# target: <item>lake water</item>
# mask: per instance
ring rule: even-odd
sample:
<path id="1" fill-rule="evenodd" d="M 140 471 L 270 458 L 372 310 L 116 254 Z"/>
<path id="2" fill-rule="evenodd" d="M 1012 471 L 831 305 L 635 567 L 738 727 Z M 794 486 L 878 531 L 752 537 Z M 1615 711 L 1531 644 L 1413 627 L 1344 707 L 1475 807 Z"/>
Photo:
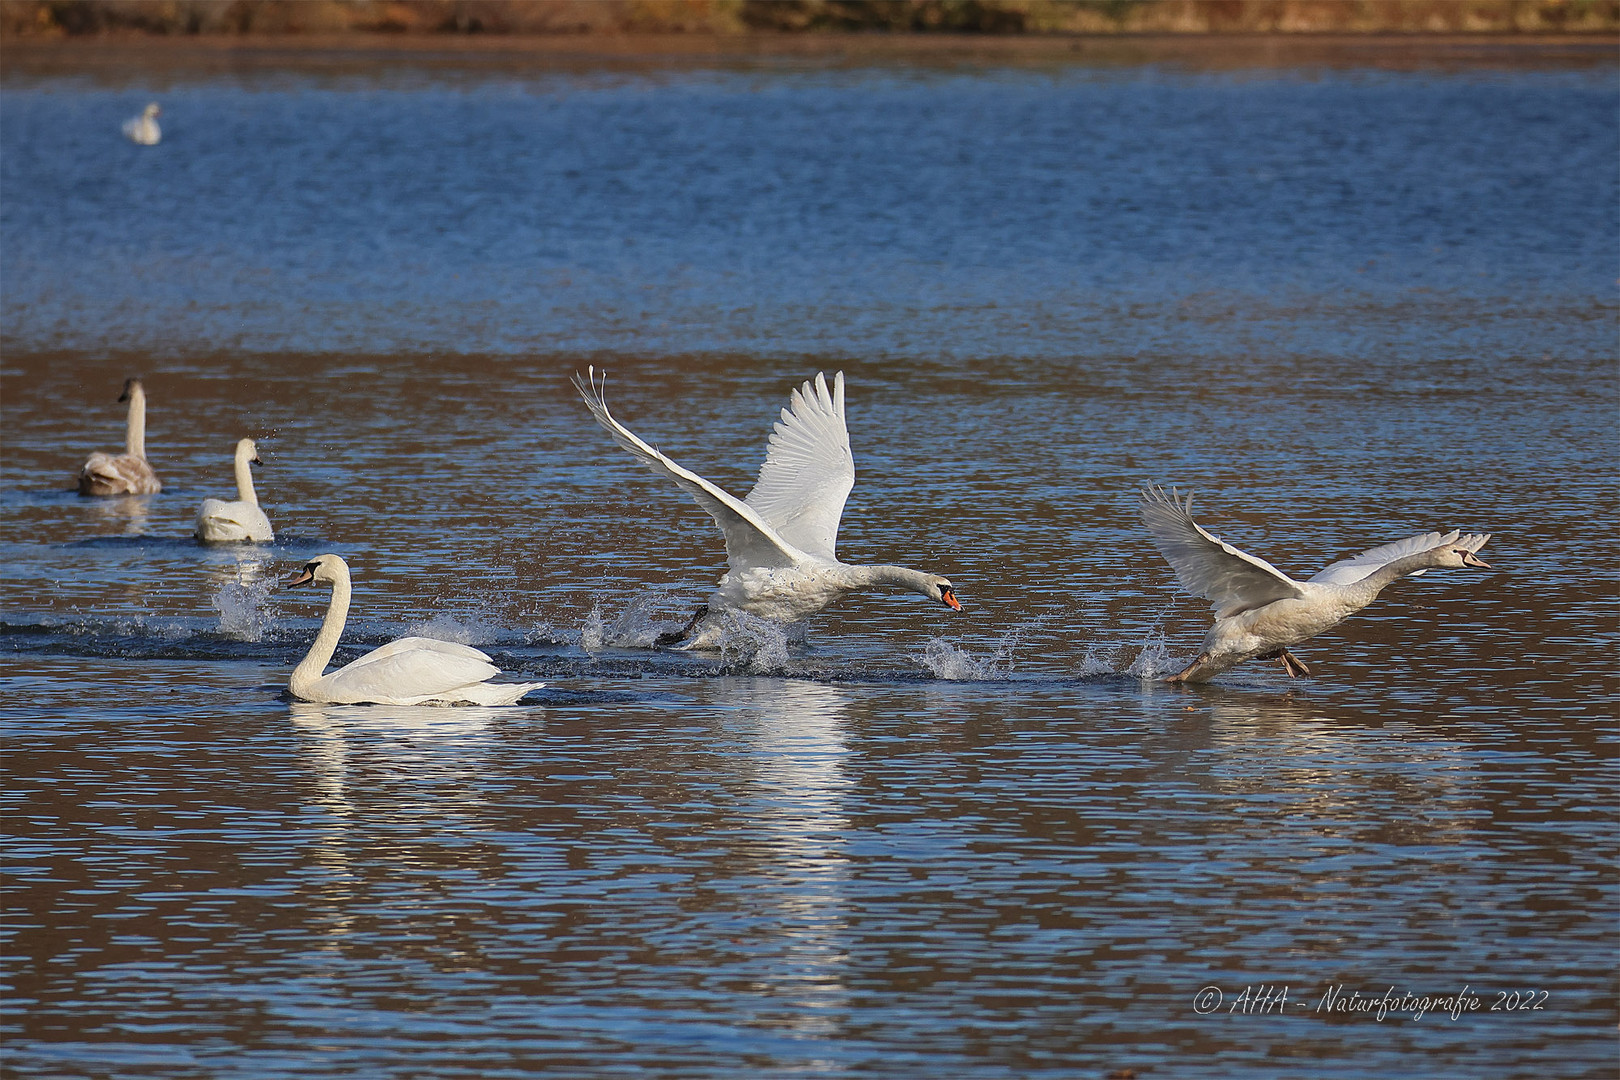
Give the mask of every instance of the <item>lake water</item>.
<path id="1" fill-rule="evenodd" d="M 767 56 L 719 61 L 273 55 L 188 63 L 111 52 L 80 72 L 8 55 L 0 111 L 4 733 L 6 1073 L 22 1077 L 808 1076 L 1099 1077 L 1612 1075 L 1614 1067 L 1617 428 L 1618 89 L 1608 54 L 1258 63 Z M 740 626 L 718 656 L 640 647 L 703 600 L 724 565 L 717 532 L 694 504 L 610 443 L 566 381 L 587 363 L 607 368 L 615 414 L 681 462 L 739 493 L 751 485 L 775 411 L 815 371 L 845 371 L 858 480 L 840 533 L 843 558 L 909 564 L 952 577 L 963 613 L 902 593 L 851 596 L 794 637 Z M 1205 526 L 1293 573 L 1426 529 L 1485 529 L 1493 572 L 1432 572 L 1300 649 L 1310 680 L 1257 661 L 1189 690 L 1154 682 L 1198 650 L 1208 606 L 1180 594 L 1134 513 L 1145 482 L 1196 488 Z M 356 603 L 339 661 L 409 631 L 476 643 L 510 674 L 549 682 L 517 708 L 476 710 L 302 705 L 283 695 L 326 597 L 273 584 L 326 550 L 354 566 Z M 122 379 L 140 374 L 150 394 L 147 450 L 166 487 L 150 499 L 81 499 L 69 487 L 87 452 L 123 445 Z M 256 436 L 274 546 L 207 550 L 188 538 L 198 502 L 229 493 L 232 444 Z M 163 143 L 141 149 L 118 131 L 149 99 L 162 102 Z M 1368 1014 L 1344 1003 L 1388 992 L 1453 1001 Z"/>

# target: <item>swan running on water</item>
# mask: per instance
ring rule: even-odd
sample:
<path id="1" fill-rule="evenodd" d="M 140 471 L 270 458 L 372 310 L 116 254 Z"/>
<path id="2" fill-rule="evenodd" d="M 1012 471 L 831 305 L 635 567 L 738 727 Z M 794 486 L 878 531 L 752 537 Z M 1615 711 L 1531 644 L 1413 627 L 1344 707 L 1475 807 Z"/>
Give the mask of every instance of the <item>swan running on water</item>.
<path id="1" fill-rule="evenodd" d="M 1167 682 L 1203 682 L 1249 658 L 1278 658 L 1291 678 L 1311 672 L 1288 648 L 1319 634 L 1370 604 L 1386 586 L 1401 578 L 1421 575 L 1430 569 L 1464 567 L 1491 568 L 1474 554 L 1488 542 L 1491 534 L 1427 533 L 1378 547 L 1332 564 L 1305 582 L 1297 582 L 1268 563 L 1221 541 L 1200 527 L 1190 515 L 1191 492 L 1182 501 L 1174 488 L 1169 495 L 1153 486 L 1142 491 L 1140 511 L 1158 549 L 1173 568 L 1180 583 L 1188 591 L 1213 602 L 1216 616 L 1197 659 Z"/>
<path id="2" fill-rule="evenodd" d="M 157 145 L 161 139 L 161 129 L 155 118 L 162 112 L 158 103 L 149 103 L 140 115 L 125 121 L 122 127 L 123 132 L 131 141 L 141 145 Z"/>
<path id="3" fill-rule="evenodd" d="M 300 573 L 286 582 L 287 588 L 312 583 L 332 585 L 332 595 L 322 626 L 305 658 L 292 672 L 288 687 L 295 697 L 312 702 L 347 704 L 371 703 L 389 705 L 510 705 L 545 683 L 491 683 L 501 673 L 486 654 L 469 646 L 425 637 L 407 637 L 390 642 L 329 674 L 322 674 L 335 650 L 344 627 L 352 593 L 350 569 L 342 558 L 329 553 L 309 561 Z"/>
<path id="4" fill-rule="evenodd" d="M 91 454 L 79 472 L 77 482 L 79 494 L 97 496 L 133 494 L 153 494 L 161 491 L 162 486 L 145 457 L 144 446 L 146 398 L 141 382 L 134 378 L 126 380 L 119 402 L 128 402 L 126 437 L 126 452 L 121 455 L 112 455 L 97 451 Z"/>
<path id="5" fill-rule="evenodd" d="M 605 379 L 599 384 L 592 366 L 583 380 L 575 373 L 572 380 L 595 418 L 623 448 L 686 490 L 719 526 L 724 535 L 729 570 L 682 632 L 660 636 L 659 646 L 688 639 L 687 648 L 708 648 L 720 632 L 714 623 L 693 638 L 694 629 L 711 613 L 740 611 L 789 625 L 807 619 L 851 590 L 886 584 L 913 591 L 956 610 L 962 610 L 948 578 L 895 565 L 851 565 L 837 561 L 835 547 L 840 518 L 855 477 L 846 424 L 843 373 L 836 373 L 831 391 L 822 373 L 795 391 L 774 427 L 756 484 L 743 501 L 671 460 L 618 422 L 610 413 L 604 397 Z"/>
<path id="6" fill-rule="evenodd" d="M 204 542 L 270 542 L 274 540 L 271 524 L 258 502 L 252 478 L 251 465 L 260 463 L 255 442 L 249 438 L 242 438 L 236 445 L 234 467 L 238 496 L 237 501 L 226 501 L 212 498 L 204 500 L 197 514 L 194 532 L 197 539 Z"/>

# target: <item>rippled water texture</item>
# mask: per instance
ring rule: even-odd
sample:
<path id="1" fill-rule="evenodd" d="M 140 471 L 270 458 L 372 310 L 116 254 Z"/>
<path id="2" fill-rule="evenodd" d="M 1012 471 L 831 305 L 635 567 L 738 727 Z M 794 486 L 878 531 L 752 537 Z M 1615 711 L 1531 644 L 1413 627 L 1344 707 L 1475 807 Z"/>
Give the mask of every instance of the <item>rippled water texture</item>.
<path id="1" fill-rule="evenodd" d="M 81 77 L 9 57 L 0 112 L 4 732 L 6 1072 L 27 1077 L 952 1076 L 1611 1076 L 1615 1060 L 1615 674 L 1617 97 L 1613 63 L 1262 65 L 772 61 L 608 65 L 377 60 L 160 69 L 125 58 Z M 739 622 L 718 655 L 643 648 L 702 601 L 724 564 L 713 524 L 596 429 L 566 378 L 589 362 L 607 368 L 614 412 L 679 461 L 740 493 L 749 487 L 775 413 L 814 371 L 845 371 L 858 480 L 839 539 L 844 558 L 927 567 L 955 581 L 965 612 L 895 593 L 852 596 L 796 634 Z M 1492 572 L 1431 572 L 1299 650 L 1310 680 L 1258 660 L 1193 690 L 1152 681 L 1196 652 L 1209 611 L 1180 593 L 1134 515 L 1135 491 L 1149 481 L 1194 488 L 1206 527 L 1297 575 L 1375 544 L 1440 527 L 1490 530 Z M 301 705 L 282 693 L 325 601 L 274 583 L 326 550 L 353 564 L 356 598 L 340 661 L 407 631 L 478 644 L 512 677 L 549 682 L 518 708 L 480 710 Z M 69 487 L 87 452 L 122 445 L 121 381 L 138 373 L 149 391 L 148 453 L 166 488 L 150 499 L 80 499 Z M 274 546 L 205 550 L 188 538 L 198 502 L 229 493 L 232 444 L 257 437 Z M 1454 995 L 1468 987 L 1478 1011 L 1330 1012 L 1352 994 Z M 133 147 L 118 126 L 152 98 L 164 105 L 162 144 Z"/>

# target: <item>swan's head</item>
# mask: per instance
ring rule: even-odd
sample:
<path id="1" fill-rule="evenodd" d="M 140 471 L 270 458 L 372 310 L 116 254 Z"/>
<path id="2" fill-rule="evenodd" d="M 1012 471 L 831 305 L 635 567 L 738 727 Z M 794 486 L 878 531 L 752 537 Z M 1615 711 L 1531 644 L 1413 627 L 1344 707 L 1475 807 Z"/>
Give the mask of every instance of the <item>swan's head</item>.
<path id="1" fill-rule="evenodd" d="M 962 610 L 962 605 L 955 595 L 953 586 L 948 579 L 936 575 L 929 577 L 925 594 L 931 599 L 941 603 L 957 611 Z"/>
<path id="2" fill-rule="evenodd" d="M 1432 551 L 1436 568 L 1455 568 L 1466 567 L 1490 569 L 1491 565 L 1477 557 L 1476 553 L 1490 538 L 1490 534 L 1467 534 L 1458 537 L 1455 541 L 1441 545 Z"/>
<path id="3" fill-rule="evenodd" d="M 129 402 L 135 395 L 144 393 L 140 378 L 127 378 L 124 384 L 123 390 L 119 398 L 117 399 L 119 403 Z"/>
<path id="4" fill-rule="evenodd" d="M 337 555 L 327 554 L 317 557 L 305 564 L 300 573 L 285 581 L 285 587 L 290 588 L 312 583 L 331 585 L 349 578 L 349 569 L 345 561 Z"/>
<path id="5" fill-rule="evenodd" d="M 243 438 L 238 441 L 236 453 L 238 457 L 243 459 L 252 464 L 263 464 L 258 455 L 255 441 L 250 438 Z"/>
<path id="6" fill-rule="evenodd" d="M 149 119 L 157 117 L 162 112 L 160 107 L 156 102 L 147 104 L 143 114 Z"/>

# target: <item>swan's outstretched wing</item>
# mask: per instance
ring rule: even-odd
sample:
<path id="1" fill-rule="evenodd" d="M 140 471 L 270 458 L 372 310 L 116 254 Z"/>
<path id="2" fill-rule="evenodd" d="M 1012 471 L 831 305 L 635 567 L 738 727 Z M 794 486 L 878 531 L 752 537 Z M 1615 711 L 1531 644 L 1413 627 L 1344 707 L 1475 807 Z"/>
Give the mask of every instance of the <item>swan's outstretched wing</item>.
<path id="1" fill-rule="evenodd" d="M 752 507 L 695 473 L 677 464 L 629 430 L 611 415 L 604 397 L 605 382 L 596 381 L 593 367 L 588 367 L 586 381 L 573 374 L 573 382 L 598 423 L 608 431 L 619 445 L 686 490 L 715 521 L 724 534 L 729 563 L 732 569 L 789 567 L 798 563 L 800 553 L 787 541 Z"/>
<path id="2" fill-rule="evenodd" d="M 344 696 L 357 700 L 394 702 L 439 697 L 484 682 L 499 675 L 499 670 L 482 651 L 461 644 L 423 637 L 408 637 L 393 641 L 363 656 L 325 677 L 333 687 L 341 688 Z"/>
<path id="3" fill-rule="evenodd" d="M 1477 552 L 1489 538 L 1489 534 L 1461 534 L 1457 529 L 1446 533 L 1430 532 L 1380 546 L 1331 564 L 1309 579 L 1314 584 L 1349 585 L 1361 580 L 1389 563 L 1407 556 L 1445 545 L 1452 545 L 1462 550 Z M 1410 576 L 1421 576 L 1427 570 L 1416 570 Z"/>
<path id="4" fill-rule="evenodd" d="M 784 407 L 769 439 L 768 452 L 754 487 L 744 501 L 776 529 L 781 537 L 804 552 L 833 560 L 842 510 L 856 478 L 845 419 L 844 376 L 838 372 L 830 393 L 823 373 L 793 392 L 789 408 Z"/>
<path id="5" fill-rule="evenodd" d="M 1174 488 L 1168 496 L 1156 486 L 1142 491 L 1140 511 L 1158 549 L 1174 569 L 1179 582 L 1188 591 L 1212 601 L 1218 617 L 1224 618 L 1283 599 L 1303 597 L 1300 585 L 1272 565 L 1221 541 L 1200 527 L 1190 516 L 1191 493 L 1182 502 Z"/>

